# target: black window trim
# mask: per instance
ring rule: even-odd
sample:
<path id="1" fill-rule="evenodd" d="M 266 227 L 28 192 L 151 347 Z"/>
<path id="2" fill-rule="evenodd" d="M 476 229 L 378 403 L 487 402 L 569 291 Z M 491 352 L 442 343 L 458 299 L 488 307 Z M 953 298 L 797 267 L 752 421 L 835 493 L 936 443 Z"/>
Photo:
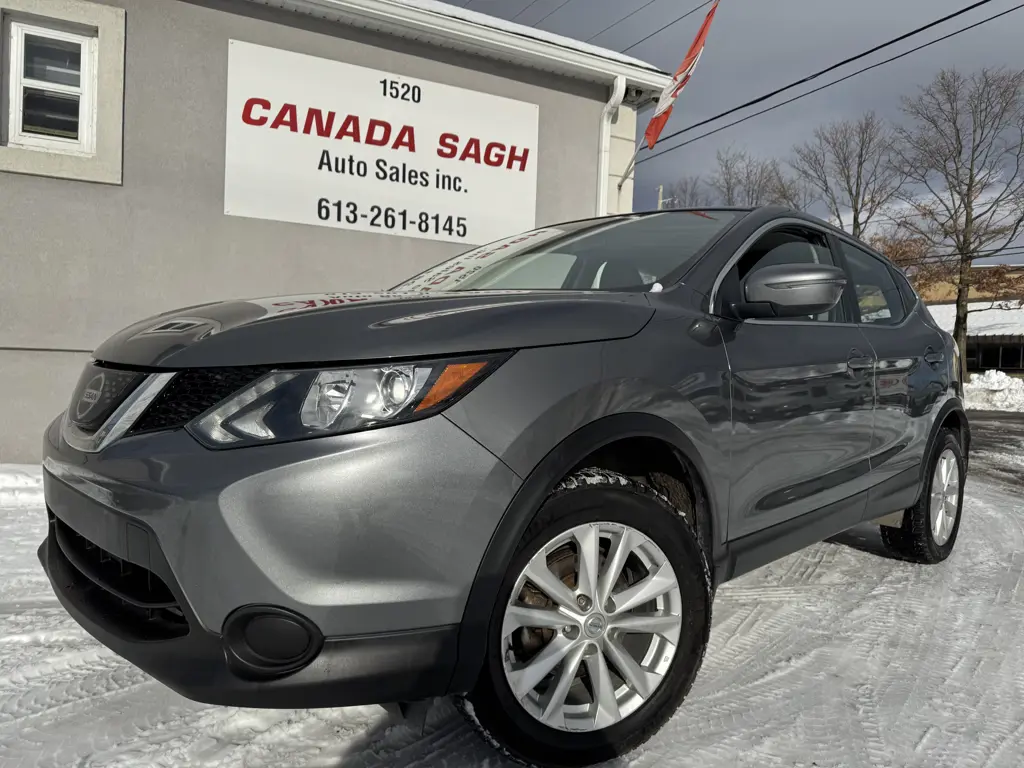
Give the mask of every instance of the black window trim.
<path id="1" fill-rule="evenodd" d="M 854 302 L 854 316 L 857 320 L 854 324 L 861 328 L 884 329 L 901 329 L 911 320 L 917 308 L 917 304 L 912 308 L 907 308 L 903 294 L 898 285 L 898 276 L 892 273 L 897 271 L 891 261 L 861 241 L 845 233 L 832 233 L 833 238 L 839 243 L 838 255 L 849 282 L 849 293 L 855 290 L 854 278 L 843 248 L 845 244 L 855 247 L 881 262 L 884 267 L 889 271 L 900 296 L 900 303 L 904 308 L 905 316 L 898 324 L 888 324 L 866 323 L 861 320 L 858 303 Z"/>
<path id="2" fill-rule="evenodd" d="M 719 305 L 719 292 L 729 272 L 737 263 L 761 238 L 775 230 L 790 227 L 796 227 L 810 231 L 823 237 L 828 245 L 836 266 L 841 268 L 847 274 L 848 282 L 851 278 L 845 260 L 834 242 L 835 237 L 831 230 L 821 226 L 811 220 L 788 216 L 773 219 L 757 228 L 734 252 L 717 275 L 708 296 L 708 311 L 712 316 L 725 318 L 726 316 Z M 771 319 L 750 318 L 742 321 L 755 325 L 829 327 L 862 327 L 862 323 L 850 321 L 838 322 L 827 320 L 806 320 L 789 318 Z M 848 316 L 852 318 L 849 303 L 852 286 L 848 284 L 841 301 Z M 859 313 L 855 316 L 859 319 Z"/>
<path id="3" fill-rule="evenodd" d="M 919 303 L 923 303 L 923 301 L 913 286 L 906 274 L 889 262 L 891 270 L 893 273 L 898 286 L 905 285 L 906 291 L 901 288 L 900 292 L 903 297 L 906 311 L 909 314 L 916 310 Z"/>

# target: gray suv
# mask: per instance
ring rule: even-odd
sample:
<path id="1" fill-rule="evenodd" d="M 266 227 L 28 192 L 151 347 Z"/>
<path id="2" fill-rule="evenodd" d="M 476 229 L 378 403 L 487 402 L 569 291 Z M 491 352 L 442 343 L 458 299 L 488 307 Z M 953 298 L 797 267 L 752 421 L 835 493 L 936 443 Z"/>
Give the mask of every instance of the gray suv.
<path id="1" fill-rule="evenodd" d="M 721 583 L 863 522 L 875 521 L 894 555 L 926 564 L 945 560 L 957 539 L 970 438 L 953 339 L 938 328 L 903 275 L 865 244 L 815 218 L 781 208 L 684 210 L 604 217 L 549 226 L 469 251 L 381 294 L 323 294 L 206 304 L 158 316 L 120 331 L 97 349 L 66 409 L 45 431 L 44 472 L 49 533 L 38 554 L 65 609 L 98 640 L 182 695 L 209 704 L 283 708 L 422 702 L 450 694 L 487 740 L 517 760 L 548 766 L 585 766 L 625 753 L 648 739 L 674 713 L 695 680 L 707 644 L 714 590 Z"/>

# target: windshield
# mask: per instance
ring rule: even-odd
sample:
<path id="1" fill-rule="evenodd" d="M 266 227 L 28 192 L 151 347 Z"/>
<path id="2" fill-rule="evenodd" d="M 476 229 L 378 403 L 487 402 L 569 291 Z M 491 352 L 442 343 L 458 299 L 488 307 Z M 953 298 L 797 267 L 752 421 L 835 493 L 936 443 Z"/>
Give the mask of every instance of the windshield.
<path id="1" fill-rule="evenodd" d="M 553 290 L 646 290 L 686 264 L 720 233 L 735 221 L 743 212 L 720 210 L 697 211 L 688 210 L 624 217 L 594 219 L 535 230 L 488 244 L 456 256 L 394 287 L 393 291 Z"/>

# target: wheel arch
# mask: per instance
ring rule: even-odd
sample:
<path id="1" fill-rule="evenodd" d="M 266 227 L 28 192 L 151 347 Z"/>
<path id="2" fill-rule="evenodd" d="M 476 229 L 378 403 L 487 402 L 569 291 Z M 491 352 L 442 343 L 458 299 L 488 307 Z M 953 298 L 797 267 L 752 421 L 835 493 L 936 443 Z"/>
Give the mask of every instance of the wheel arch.
<path id="1" fill-rule="evenodd" d="M 929 450 L 936 439 L 939 432 L 943 429 L 950 428 L 957 431 L 961 440 L 961 447 L 966 458 L 969 452 L 971 439 L 969 421 L 964 406 L 958 398 L 951 398 L 945 402 L 939 410 L 934 421 L 932 431 L 929 437 Z"/>
<path id="2" fill-rule="evenodd" d="M 714 581 L 720 544 L 714 539 L 721 526 L 710 490 L 707 468 L 697 448 L 687 435 L 665 419 L 650 414 L 628 413 L 605 416 L 573 432 L 544 456 L 529 474 L 506 509 L 486 548 L 465 605 L 459 631 L 457 664 L 449 686 L 449 693 L 465 693 L 475 682 L 485 658 L 488 625 L 496 596 L 508 565 L 521 538 L 547 497 L 560 481 L 593 454 L 618 442 L 640 438 L 659 440 L 671 448 L 678 456 L 693 485 L 695 514 L 706 518 L 711 534 L 713 552 L 706 552 Z"/>
<path id="3" fill-rule="evenodd" d="M 971 439 L 969 421 L 962 402 L 957 398 L 949 398 L 939 409 L 932 423 L 932 427 L 928 438 L 920 471 L 918 498 L 923 491 L 928 470 L 928 464 L 933 452 L 936 441 L 944 429 L 953 429 L 960 437 L 960 442 L 965 461 L 969 466 L 969 458 Z"/>

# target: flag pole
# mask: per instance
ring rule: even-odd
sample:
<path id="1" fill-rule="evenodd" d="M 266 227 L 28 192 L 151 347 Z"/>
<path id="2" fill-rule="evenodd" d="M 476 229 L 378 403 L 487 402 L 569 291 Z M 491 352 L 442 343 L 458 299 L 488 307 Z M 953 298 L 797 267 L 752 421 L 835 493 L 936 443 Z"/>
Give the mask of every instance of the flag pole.
<path id="1" fill-rule="evenodd" d="M 617 188 L 620 193 L 623 186 L 628 179 L 634 168 L 637 157 L 643 147 L 643 143 L 637 146 L 637 147 L 619 181 L 618 180 Z"/>
<path id="2" fill-rule="evenodd" d="M 684 59 L 670 83 L 666 85 L 659 98 L 653 115 L 644 134 L 645 141 L 638 145 L 618 183 L 617 188 L 620 193 L 635 166 L 638 155 L 645 143 L 652 150 L 657 143 L 661 132 L 672 113 L 673 105 L 679 94 L 688 82 L 701 56 L 709 30 L 720 0 L 714 1 Z"/>

